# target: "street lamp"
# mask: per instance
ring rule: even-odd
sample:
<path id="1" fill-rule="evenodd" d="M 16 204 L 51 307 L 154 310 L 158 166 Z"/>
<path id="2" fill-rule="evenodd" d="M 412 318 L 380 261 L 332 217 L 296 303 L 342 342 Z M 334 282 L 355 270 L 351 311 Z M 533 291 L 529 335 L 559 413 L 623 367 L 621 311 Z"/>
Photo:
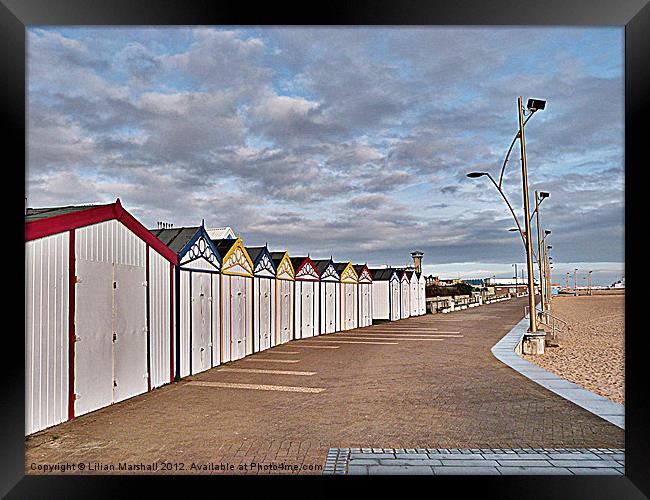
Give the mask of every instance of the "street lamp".
<path id="1" fill-rule="evenodd" d="M 536 315 L 533 267 L 533 250 L 530 226 L 531 220 L 529 201 L 524 127 L 536 111 L 545 109 L 546 101 L 538 99 L 529 99 L 527 103 L 528 115 L 525 121 L 521 95 L 517 103 L 519 129 L 512 141 L 503 163 L 498 184 L 488 172 L 471 172 L 466 175 L 471 178 L 476 178 L 485 176 L 489 178 L 506 203 L 511 212 L 519 230 L 526 249 L 529 299 L 530 321 L 529 332 L 533 333 L 537 331 L 537 320 Z M 525 226 L 523 230 L 510 203 L 502 190 L 503 177 L 509 156 L 518 138 L 520 143 L 522 175 L 522 186 L 524 207 L 524 220 Z"/>
<path id="2" fill-rule="evenodd" d="M 546 298 L 546 289 L 544 264 L 543 241 L 541 235 L 541 231 L 540 212 L 539 207 L 544 200 L 551 195 L 547 192 L 541 192 L 535 191 L 535 209 L 531 218 L 536 214 L 537 226 L 538 258 L 537 258 L 539 274 L 540 303 L 542 311 L 549 310 Z M 548 234 L 545 230 L 545 235 Z"/>
<path id="3" fill-rule="evenodd" d="M 516 215 L 512 206 L 506 196 L 501 187 L 501 179 L 498 185 L 490 173 L 484 172 L 471 172 L 465 175 L 470 178 L 477 178 L 485 176 L 488 177 L 502 197 L 507 205 L 517 225 L 517 230 L 520 232 L 524 245 L 526 245 L 526 240 L 525 236 L 518 219 Z"/>

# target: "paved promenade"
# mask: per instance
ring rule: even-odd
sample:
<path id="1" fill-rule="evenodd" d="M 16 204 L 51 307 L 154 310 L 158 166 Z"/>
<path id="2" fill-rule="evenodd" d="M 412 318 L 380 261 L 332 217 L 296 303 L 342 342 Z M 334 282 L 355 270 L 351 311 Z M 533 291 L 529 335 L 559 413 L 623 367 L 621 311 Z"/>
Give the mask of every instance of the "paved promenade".
<path id="1" fill-rule="evenodd" d="M 346 449 L 336 448 L 329 451 L 324 474 L 377 475 L 394 475 L 398 474 L 419 475 L 618 475 L 624 474 L 624 450 L 596 448 L 584 449 L 552 449 L 546 448 L 524 449 L 437 449 L 433 448 L 403 449 Z"/>
<path id="2" fill-rule="evenodd" d="M 39 464 L 99 462 L 107 466 L 121 463 L 156 464 L 157 470 L 132 471 L 151 473 L 208 473 L 221 472 L 322 474 L 330 449 L 536 449 L 621 449 L 624 445 L 624 431 L 537 384 L 498 361 L 489 349 L 522 319 L 526 297 L 447 314 L 429 315 L 290 343 L 211 370 L 44 431 L 27 439 L 26 473 L 43 473 L 33 468 Z M 86 465 L 84 472 L 115 473 L 111 468 L 89 471 Z M 180 464 L 170 470 L 160 469 L 163 463 Z"/>

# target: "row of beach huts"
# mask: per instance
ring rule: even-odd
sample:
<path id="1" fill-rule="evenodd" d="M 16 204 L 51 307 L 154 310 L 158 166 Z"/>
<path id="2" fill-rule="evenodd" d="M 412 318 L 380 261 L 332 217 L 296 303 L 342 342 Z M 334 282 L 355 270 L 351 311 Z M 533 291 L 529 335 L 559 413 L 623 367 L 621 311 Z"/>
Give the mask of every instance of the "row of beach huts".
<path id="1" fill-rule="evenodd" d="M 213 231 L 201 226 L 146 228 L 122 207 L 119 199 L 112 204 L 26 209 L 25 240 L 26 295 L 25 299 L 26 435 L 134 396 L 179 379 L 293 340 L 367 326 L 378 320 L 396 320 L 426 313 L 425 280 L 423 274 L 406 269 L 369 269 L 368 265 L 291 255 L 288 251 L 270 251 L 267 246 L 248 246 L 228 228 Z"/>

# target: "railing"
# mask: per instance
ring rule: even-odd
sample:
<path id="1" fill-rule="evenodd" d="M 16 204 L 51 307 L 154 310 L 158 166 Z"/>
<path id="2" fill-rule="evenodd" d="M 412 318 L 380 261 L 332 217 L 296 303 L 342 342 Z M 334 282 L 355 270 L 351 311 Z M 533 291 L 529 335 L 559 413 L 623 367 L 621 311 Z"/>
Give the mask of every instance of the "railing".
<path id="1" fill-rule="evenodd" d="M 547 311 L 538 311 L 538 317 L 540 322 L 545 324 L 551 327 L 552 331 L 551 339 L 556 342 L 556 329 L 561 333 L 565 331 L 570 330 L 570 326 L 568 326 L 567 322 L 553 315 Z M 558 324 L 562 329 L 557 329 Z"/>
<path id="2" fill-rule="evenodd" d="M 556 331 L 560 333 L 570 330 L 570 327 L 567 322 L 551 314 L 550 312 L 546 311 L 536 310 L 537 314 L 538 322 L 543 323 L 551 327 L 551 340 L 556 342 Z M 525 306 L 525 318 L 529 318 L 529 306 Z"/>

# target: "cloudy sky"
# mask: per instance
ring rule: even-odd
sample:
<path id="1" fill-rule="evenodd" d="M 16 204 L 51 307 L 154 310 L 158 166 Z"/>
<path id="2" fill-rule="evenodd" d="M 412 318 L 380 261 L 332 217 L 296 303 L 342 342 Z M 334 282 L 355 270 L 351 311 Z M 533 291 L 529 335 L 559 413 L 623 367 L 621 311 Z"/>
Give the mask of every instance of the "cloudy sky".
<path id="1" fill-rule="evenodd" d="M 410 250 L 423 250 L 425 271 L 445 277 L 511 276 L 513 263 L 524 264 L 522 240 L 506 230 L 513 226 L 511 214 L 487 180 L 464 177 L 471 170 L 489 171 L 496 176 L 517 127 L 517 96 L 548 99 L 547 109 L 533 116 L 526 129 L 530 189 L 551 191 L 542 209 L 542 224 L 550 229 L 555 263 L 554 281 L 563 282 L 566 270 L 594 270 L 595 284 L 609 284 L 624 275 L 624 28 L 484 28 L 430 27 L 408 28 L 51 28 L 28 29 L 27 194 L 29 207 L 115 201 L 119 196 L 124 206 L 150 228 L 162 219 L 177 226 L 198 224 L 204 218 L 208 227 L 232 225 L 247 244 L 264 244 L 298 254 L 380 264 L 407 264 Z M 517 211 L 523 207 L 519 148 L 514 148 L 505 177 L 506 191 Z"/>

